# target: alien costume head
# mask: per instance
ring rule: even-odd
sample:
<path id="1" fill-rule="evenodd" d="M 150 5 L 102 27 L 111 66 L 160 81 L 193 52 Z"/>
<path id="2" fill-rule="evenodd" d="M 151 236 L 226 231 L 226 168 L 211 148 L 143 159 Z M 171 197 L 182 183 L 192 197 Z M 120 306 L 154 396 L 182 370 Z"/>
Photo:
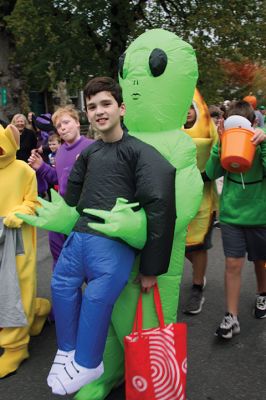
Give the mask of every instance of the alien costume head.
<path id="1" fill-rule="evenodd" d="M 186 120 L 188 110 L 191 103 L 198 75 L 197 63 L 194 51 L 192 47 L 172 33 L 161 29 L 154 29 L 146 32 L 137 38 L 120 58 L 119 63 L 119 80 L 123 90 L 123 96 L 127 109 L 125 119 L 125 123 L 130 131 L 139 132 L 151 132 L 173 130 L 181 127 Z"/>

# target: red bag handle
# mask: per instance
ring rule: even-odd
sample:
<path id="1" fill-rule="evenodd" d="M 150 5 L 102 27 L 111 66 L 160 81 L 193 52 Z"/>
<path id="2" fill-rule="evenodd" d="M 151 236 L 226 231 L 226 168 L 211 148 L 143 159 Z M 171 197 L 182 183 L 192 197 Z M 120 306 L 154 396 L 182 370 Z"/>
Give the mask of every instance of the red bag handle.
<path id="1" fill-rule="evenodd" d="M 153 288 L 153 292 L 155 307 L 156 313 L 158 318 L 159 324 L 162 329 L 165 325 L 163 312 L 160 295 L 159 291 L 158 284 L 156 283 Z M 142 297 L 142 293 L 140 293 L 137 305 L 136 313 L 133 326 L 133 333 L 136 332 L 141 332 L 143 324 L 143 318 Z"/>

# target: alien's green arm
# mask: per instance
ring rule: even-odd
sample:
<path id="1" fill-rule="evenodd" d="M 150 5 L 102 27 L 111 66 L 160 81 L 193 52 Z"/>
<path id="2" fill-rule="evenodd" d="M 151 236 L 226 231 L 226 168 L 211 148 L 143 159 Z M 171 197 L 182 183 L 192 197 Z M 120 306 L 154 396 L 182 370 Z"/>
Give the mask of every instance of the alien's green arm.
<path id="1" fill-rule="evenodd" d="M 178 141 L 171 152 L 169 160 L 176 169 L 176 212 L 177 216 L 176 225 L 176 232 L 180 232 L 187 229 L 187 226 L 197 213 L 201 203 L 203 188 L 203 184 L 200 172 L 196 166 L 196 147 L 191 138 L 182 131 L 176 131 L 175 135 L 178 135 Z M 195 162 L 192 162 L 193 158 Z"/>
<path id="2" fill-rule="evenodd" d="M 88 224 L 91 228 L 108 236 L 122 239 L 131 246 L 138 249 L 142 249 L 146 243 L 147 235 L 147 224 L 146 215 L 144 209 L 134 212 L 132 208 L 138 206 L 140 203 L 128 203 L 128 200 L 121 198 L 117 198 L 116 204 L 111 211 L 107 211 L 91 209 L 84 209 L 83 212 L 102 218 L 105 223 L 90 223 Z"/>
<path id="3" fill-rule="evenodd" d="M 56 191 L 52 189 L 51 192 L 52 201 L 50 202 L 44 200 L 38 197 L 38 200 L 43 206 L 36 209 L 36 216 L 33 216 L 17 213 L 15 215 L 22 220 L 30 225 L 47 230 L 65 234 L 65 235 L 69 235 L 73 228 L 79 216 L 78 212 L 77 212 L 75 207 L 71 207 L 66 204 L 64 200 Z"/>

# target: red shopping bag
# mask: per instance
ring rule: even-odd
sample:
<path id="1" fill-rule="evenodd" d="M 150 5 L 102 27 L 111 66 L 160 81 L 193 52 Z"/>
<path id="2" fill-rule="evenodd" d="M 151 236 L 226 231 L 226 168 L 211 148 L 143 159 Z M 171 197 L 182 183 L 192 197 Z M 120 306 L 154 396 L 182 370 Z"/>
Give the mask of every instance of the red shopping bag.
<path id="1" fill-rule="evenodd" d="M 142 330 L 142 294 L 140 294 L 132 333 L 124 338 L 125 350 L 125 369 L 126 391 L 126 400 L 185 400 L 185 395 L 187 364 L 187 347 L 186 343 L 187 331 L 186 323 L 172 323 L 165 326 L 158 285 L 154 286 L 154 299 L 156 311 L 159 322 L 159 327 L 145 330 Z"/>

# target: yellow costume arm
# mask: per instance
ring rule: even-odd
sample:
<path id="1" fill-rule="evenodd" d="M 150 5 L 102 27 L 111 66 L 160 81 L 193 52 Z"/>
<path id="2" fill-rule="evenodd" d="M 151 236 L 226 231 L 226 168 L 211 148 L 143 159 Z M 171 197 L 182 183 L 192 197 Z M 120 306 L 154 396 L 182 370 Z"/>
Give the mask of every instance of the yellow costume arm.
<path id="1" fill-rule="evenodd" d="M 13 208 L 6 216 L 3 221 L 5 226 L 12 228 L 17 228 L 21 226 L 23 222 L 20 218 L 16 217 L 15 213 L 19 213 L 31 215 L 35 215 L 35 209 L 38 204 L 37 199 L 37 186 L 35 174 L 32 174 L 29 178 L 25 184 L 25 189 L 24 198 L 23 202 L 19 205 Z"/>

